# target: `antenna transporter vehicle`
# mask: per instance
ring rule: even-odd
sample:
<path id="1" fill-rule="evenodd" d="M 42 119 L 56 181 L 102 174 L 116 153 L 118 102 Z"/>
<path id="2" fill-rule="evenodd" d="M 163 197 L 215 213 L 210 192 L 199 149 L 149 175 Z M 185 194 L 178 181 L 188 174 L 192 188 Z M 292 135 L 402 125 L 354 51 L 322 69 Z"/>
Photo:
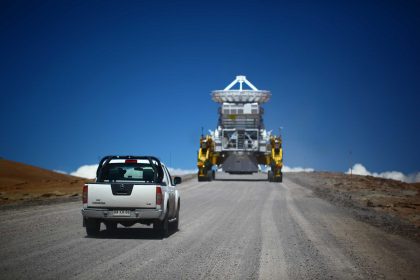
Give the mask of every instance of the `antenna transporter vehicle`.
<path id="1" fill-rule="evenodd" d="M 200 141 L 200 148 L 198 152 L 198 181 L 210 181 L 215 179 L 215 168 L 221 168 L 225 172 L 232 174 L 251 174 L 259 171 L 259 165 L 265 165 L 269 167 L 268 178 L 269 182 L 282 182 L 282 171 L 283 161 L 282 140 L 280 136 L 271 135 L 271 131 L 267 131 L 264 126 L 263 117 L 264 110 L 261 105 L 270 100 L 271 94 L 268 90 L 259 90 L 243 76 L 237 76 L 235 80 L 223 90 L 216 90 L 212 92 L 212 100 L 220 104 L 218 126 L 216 130 L 212 131 L 207 136 L 202 135 Z M 249 87 L 249 89 L 243 89 L 243 83 Z M 232 88 L 239 83 L 239 89 Z"/>

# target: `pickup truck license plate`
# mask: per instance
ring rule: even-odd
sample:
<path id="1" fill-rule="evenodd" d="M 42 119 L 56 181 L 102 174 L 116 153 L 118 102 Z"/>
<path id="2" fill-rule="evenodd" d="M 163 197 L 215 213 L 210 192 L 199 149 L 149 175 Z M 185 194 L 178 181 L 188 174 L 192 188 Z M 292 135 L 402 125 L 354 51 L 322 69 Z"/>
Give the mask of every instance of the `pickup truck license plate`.
<path id="1" fill-rule="evenodd" d="M 127 217 L 131 216 L 131 214 L 130 210 L 113 210 L 113 216 L 129 216 Z"/>

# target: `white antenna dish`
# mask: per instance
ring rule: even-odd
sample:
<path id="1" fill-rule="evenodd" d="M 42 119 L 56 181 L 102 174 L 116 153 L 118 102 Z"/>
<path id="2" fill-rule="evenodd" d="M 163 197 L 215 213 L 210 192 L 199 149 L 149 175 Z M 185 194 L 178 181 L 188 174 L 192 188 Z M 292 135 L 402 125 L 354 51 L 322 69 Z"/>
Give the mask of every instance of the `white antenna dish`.
<path id="1" fill-rule="evenodd" d="M 216 90 L 212 92 L 212 100 L 219 103 L 257 103 L 261 104 L 266 102 L 270 99 L 271 95 L 270 91 L 264 90 L 258 90 L 251 82 L 246 79 L 246 76 L 241 76 L 236 76 L 236 79 L 229 84 L 224 90 Z M 232 87 L 239 83 L 239 89 L 232 89 Z M 250 87 L 250 89 L 243 89 L 243 83 Z"/>

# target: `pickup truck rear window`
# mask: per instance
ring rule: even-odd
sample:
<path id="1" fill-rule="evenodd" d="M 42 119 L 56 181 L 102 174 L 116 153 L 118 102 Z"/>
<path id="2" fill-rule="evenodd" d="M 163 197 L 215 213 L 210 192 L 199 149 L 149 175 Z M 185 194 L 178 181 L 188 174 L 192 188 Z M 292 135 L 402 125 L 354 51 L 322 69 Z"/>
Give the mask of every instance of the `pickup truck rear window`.
<path id="1" fill-rule="evenodd" d="M 129 181 L 154 182 L 154 170 L 150 164 L 134 163 L 126 164 L 128 163 L 110 163 L 104 166 L 100 177 L 98 181 L 103 182 Z"/>

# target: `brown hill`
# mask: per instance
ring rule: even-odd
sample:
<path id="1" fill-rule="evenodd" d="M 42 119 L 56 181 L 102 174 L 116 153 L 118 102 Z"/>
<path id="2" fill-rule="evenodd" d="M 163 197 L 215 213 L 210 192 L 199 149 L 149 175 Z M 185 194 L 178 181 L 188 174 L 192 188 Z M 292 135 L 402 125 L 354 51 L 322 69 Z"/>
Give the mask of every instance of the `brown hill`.
<path id="1" fill-rule="evenodd" d="M 312 188 L 318 195 L 339 204 L 354 208 L 366 210 L 370 213 L 384 213 L 416 227 L 415 235 L 420 239 L 420 183 L 406 183 L 394 180 L 368 176 L 350 175 L 341 173 L 321 172 L 314 172 L 310 173 L 301 173 L 289 174 L 288 177 L 298 183 Z M 390 222 L 393 227 L 395 224 Z"/>
<path id="2" fill-rule="evenodd" d="M 37 167 L 8 160 L 0 159 L 0 204 L 7 204 L 17 202 L 21 202 L 39 199 L 46 199 L 60 197 L 79 196 L 81 192 L 83 184 L 89 180 L 64 174 L 60 174 L 55 172 Z"/>

